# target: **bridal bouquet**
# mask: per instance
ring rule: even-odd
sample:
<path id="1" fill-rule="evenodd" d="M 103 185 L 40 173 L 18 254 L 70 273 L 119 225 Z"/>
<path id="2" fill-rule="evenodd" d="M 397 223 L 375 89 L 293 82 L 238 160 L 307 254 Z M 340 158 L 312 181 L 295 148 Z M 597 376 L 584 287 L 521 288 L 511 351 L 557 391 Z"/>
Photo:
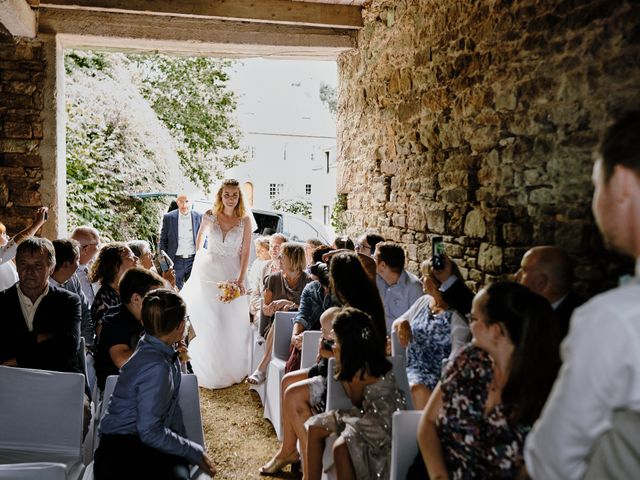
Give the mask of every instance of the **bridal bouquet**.
<path id="1" fill-rule="evenodd" d="M 223 282 L 218 282 L 217 286 L 220 290 L 220 294 L 218 297 L 219 300 L 224 303 L 228 303 L 242 295 L 241 294 L 241 290 L 239 286 L 235 283 L 228 281 Z"/>

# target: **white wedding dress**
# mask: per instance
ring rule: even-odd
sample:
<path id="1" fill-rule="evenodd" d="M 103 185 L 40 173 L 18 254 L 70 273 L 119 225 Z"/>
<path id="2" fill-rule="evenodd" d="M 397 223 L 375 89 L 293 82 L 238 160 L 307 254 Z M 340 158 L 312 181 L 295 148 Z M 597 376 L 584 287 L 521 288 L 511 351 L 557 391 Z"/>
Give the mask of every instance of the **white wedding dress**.
<path id="1" fill-rule="evenodd" d="M 240 272 L 240 258 L 245 218 L 224 235 L 215 215 L 204 214 L 201 225 L 208 239 L 208 248 L 197 251 L 191 275 L 180 293 L 187 306 L 187 312 L 196 334 L 188 348 L 192 366 L 200 386 L 213 389 L 226 387 L 241 382 L 248 373 L 249 367 L 250 330 L 249 309 L 249 297 L 245 295 L 223 304 L 218 298 L 220 291 L 217 286 L 217 282 L 236 280 Z"/>

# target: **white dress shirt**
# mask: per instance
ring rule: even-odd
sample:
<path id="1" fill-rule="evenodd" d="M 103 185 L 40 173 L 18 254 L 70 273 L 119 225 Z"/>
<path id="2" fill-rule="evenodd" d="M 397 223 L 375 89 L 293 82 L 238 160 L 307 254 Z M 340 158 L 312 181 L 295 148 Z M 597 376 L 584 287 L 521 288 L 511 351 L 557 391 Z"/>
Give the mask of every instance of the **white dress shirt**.
<path id="1" fill-rule="evenodd" d="M 17 291 L 20 304 L 23 315 L 28 328 L 29 332 L 33 332 L 33 323 L 35 314 L 38 307 L 42 299 L 48 294 L 49 290 L 49 285 L 47 284 L 42 294 L 33 302 L 26 296 L 22 292 L 18 285 Z"/>
<path id="2" fill-rule="evenodd" d="M 611 428 L 611 421 L 614 410 L 623 409 L 640 412 L 640 277 L 640 259 L 636 265 L 636 278 L 627 284 L 599 295 L 575 310 L 571 320 L 570 330 L 561 347 L 563 364 L 541 416 L 526 440 L 525 449 L 525 461 L 530 477 L 536 480 L 577 479 L 583 478 L 588 466 L 588 457 L 596 439 Z"/>
<path id="3" fill-rule="evenodd" d="M 89 305 L 90 306 L 92 305 L 95 297 L 95 292 L 94 287 L 90 280 L 88 275 L 89 269 L 89 264 L 85 265 L 79 265 L 79 266 L 74 274 L 78 280 Z"/>
<path id="4" fill-rule="evenodd" d="M 176 256 L 188 256 L 195 255 L 195 248 L 193 230 L 192 217 L 190 212 L 184 216 L 181 212 L 178 215 L 178 246 L 176 252 Z"/>

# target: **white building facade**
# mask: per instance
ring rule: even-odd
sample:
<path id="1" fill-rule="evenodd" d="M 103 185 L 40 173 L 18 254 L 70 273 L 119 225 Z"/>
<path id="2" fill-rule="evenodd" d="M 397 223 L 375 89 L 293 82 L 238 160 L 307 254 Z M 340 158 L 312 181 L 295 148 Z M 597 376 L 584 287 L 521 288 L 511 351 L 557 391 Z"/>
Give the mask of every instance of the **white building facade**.
<path id="1" fill-rule="evenodd" d="M 328 108 L 320 99 L 320 88 L 323 83 L 335 88 L 337 80 L 335 62 L 309 61 L 288 61 L 254 59 L 241 61 L 236 67 L 236 73 L 231 76 L 230 85 L 238 95 L 237 117 L 243 134 L 242 146 L 246 149 L 248 161 L 230 170 L 227 175 L 239 179 L 251 206 L 260 209 L 273 209 L 272 200 L 278 199 L 310 201 L 312 208 L 312 219 L 330 228 L 330 218 L 336 195 L 336 143 L 335 120 Z M 261 81 L 257 87 L 255 79 L 258 75 Z"/>

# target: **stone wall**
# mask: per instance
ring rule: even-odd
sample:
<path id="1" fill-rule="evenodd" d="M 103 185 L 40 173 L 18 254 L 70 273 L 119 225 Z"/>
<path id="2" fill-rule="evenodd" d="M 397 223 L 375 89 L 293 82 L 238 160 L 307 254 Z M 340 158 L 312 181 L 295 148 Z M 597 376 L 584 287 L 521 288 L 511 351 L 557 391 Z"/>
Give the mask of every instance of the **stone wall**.
<path id="1" fill-rule="evenodd" d="M 575 260 L 577 286 L 585 293 L 596 292 L 630 264 L 604 251 L 590 212 L 592 151 L 606 123 L 621 109 L 640 107 L 640 8 L 628 2 L 555 0 L 481 0 L 474 2 L 455 0 L 373 0 L 364 11 L 365 25 L 358 38 L 358 50 L 339 57 L 340 87 L 338 119 L 339 169 L 338 191 L 347 195 L 347 222 L 351 236 L 370 228 L 406 246 L 410 270 L 417 271 L 418 263 L 429 256 L 433 235 L 443 235 L 448 254 L 457 260 L 468 283 L 474 288 L 517 270 L 523 252 L 532 245 L 553 244 L 566 248 Z"/>
<path id="2" fill-rule="evenodd" d="M 26 40 L 17 40 L 6 36 L 0 36 L 0 219 L 7 227 L 9 233 L 14 234 L 31 222 L 36 208 L 42 205 L 40 188 L 43 177 L 43 163 L 39 152 L 40 144 L 43 138 L 43 124 L 41 115 L 44 105 L 45 64 L 42 43 Z"/>

